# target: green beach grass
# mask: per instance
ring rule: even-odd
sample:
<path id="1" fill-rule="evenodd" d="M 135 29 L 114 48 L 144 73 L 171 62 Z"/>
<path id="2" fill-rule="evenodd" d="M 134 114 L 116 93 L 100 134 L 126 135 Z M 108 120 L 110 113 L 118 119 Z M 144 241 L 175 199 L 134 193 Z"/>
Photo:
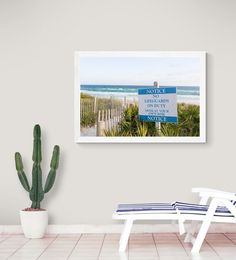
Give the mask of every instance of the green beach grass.
<path id="1" fill-rule="evenodd" d="M 158 134 L 162 136 L 178 136 L 182 137 L 187 136 L 200 136 L 199 124 L 200 126 L 200 106 L 198 105 L 182 103 L 179 103 L 177 107 L 178 115 L 178 124 L 168 123 L 161 123 L 161 129 L 159 134 L 158 132 L 154 122 L 140 122 L 138 114 L 138 104 L 131 104 L 123 111 L 122 118 L 117 127 L 115 127 L 110 130 L 105 130 L 104 132 L 105 136 L 147 136 L 151 137 L 158 136 Z M 121 100 L 114 98 L 96 98 L 96 104 L 97 108 L 96 111 L 100 110 L 104 110 L 114 108 L 121 108 L 123 104 Z M 81 114 L 81 127 L 90 127 L 95 126 L 97 117 L 97 112 L 92 111 L 86 111 Z M 81 94 L 81 102 L 87 102 L 94 103 L 95 97 L 82 93 Z"/>
<path id="2" fill-rule="evenodd" d="M 84 104 L 91 107 L 87 110 L 89 111 L 82 111 L 84 112 L 80 114 L 81 126 L 84 127 L 91 127 L 95 125 L 96 123 L 97 115 L 97 111 L 100 110 L 105 110 L 109 109 L 118 108 L 116 109 L 122 108 L 122 102 L 120 99 L 112 98 L 103 98 L 97 97 L 95 101 L 95 97 L 84 93 L 81 93 L 80 95 L 81 107 L 83 103 Z M 94 109 L 95 102 L 96 102 L 96 109 Z"/>
<path id="3" fill-rule="evenodd" d="M 194 105 L 182 103 L 178 105 L 178 124 L 168 123 L 161 123 L 160 136 L 199 136 L 199 105 Z M 124 111 L 122 119 L 117 129 L 109 131 L 110 130 L 105 131 L 105 136 L 158 136 L 158 132 L 154 122 L 143 122 L 139 121 L 138 110 L 138 105 L 131 105 Z"/>

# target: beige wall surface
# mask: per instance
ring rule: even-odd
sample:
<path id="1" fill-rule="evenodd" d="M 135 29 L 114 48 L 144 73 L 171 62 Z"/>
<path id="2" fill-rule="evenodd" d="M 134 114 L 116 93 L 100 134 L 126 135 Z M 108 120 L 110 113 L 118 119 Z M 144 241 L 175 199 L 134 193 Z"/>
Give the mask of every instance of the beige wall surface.
<path id="1" fill-rule="evenodd" d="M 0 224 L 19 224 L 18 210 L 30 205 L 30 201 L 18 181 L 14 164 L 14 151 L 22 152 L 27 174 L 31 172 L 32 128 L 35 123 L 39 123 L 43 131 L 43 173 L 47 173 L 49 166 L 52 147 L 57 142 L 61 147 L 61 162 L 57 180 L 53 189 L 46 197 L 42 205 L 50 210 L 50 224 L 112 224 L 111 215 L 118 202 L 172 201 L 176 199 L 196 201 L 190 191 L 192 186 L 204 186 L 236 191 L 235 151 L 236 143 L 236 111 L 235 107 L 236 85 L 234 77 L 236 73 L 236 0 L 228 0 L 78 0 L 0 0 L 0 120 Z M 74 50 L 91 51 L 89 50 L 130 51 L 148 50 L 157 51 L 207 51 L 207 144 L 75 144 L 73 135 L 74 65 Z"/>

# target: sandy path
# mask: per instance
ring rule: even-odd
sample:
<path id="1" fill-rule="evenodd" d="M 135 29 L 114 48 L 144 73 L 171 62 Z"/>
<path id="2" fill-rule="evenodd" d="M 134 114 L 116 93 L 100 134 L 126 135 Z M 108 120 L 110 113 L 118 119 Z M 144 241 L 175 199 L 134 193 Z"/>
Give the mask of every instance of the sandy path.
<path id="1" fill-rule="evenodd" d="M 96 126 L 92 127 L 85 128 L 83 126 L 81 129 L 81 136 L 96 136 Z"/>

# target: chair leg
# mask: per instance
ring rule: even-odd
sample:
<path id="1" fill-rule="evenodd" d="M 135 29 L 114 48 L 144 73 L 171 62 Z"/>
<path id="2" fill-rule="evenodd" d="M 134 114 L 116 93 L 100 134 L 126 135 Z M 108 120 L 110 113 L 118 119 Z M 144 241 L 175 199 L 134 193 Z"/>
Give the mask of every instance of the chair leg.
<path id="1" fill-rule="evenodd" d="M 133 219 L 129 219 L 125 221 L 125 224 L 123 232 L 122 232 L 119 244 L 119 252 L 124 252 L 127 246 L 128 241 L 132 227 L 133 223 Z"/>
<path id="2" fill-rule="evenodd" d="M 190 227 L 185 237 L 184 242 L 186 243 L 188 243 L 192 242 L 195 232 L 196 234 L 197 227 L 199 223 L 196 221 L 192 221 L 190 225 Z"/>
<path id="3" fill-rule="evenodd" d="M 211 222 L 211 220 L 205 220 L 202 224 L 202 225 L 196 239 L 192 249 L 191 252 L 192 253 L 199 253 L 201 247 L 206 235 Z"/>
<path id="4" fill-rule="evenodd" d="M 207 213 L 205 219 L 202 224 L 196 239 L 195 241 L 192 249 L 191 252 L 192 253 L 194 254 L 199 253 L 201 247 L 206 235 L 210 225 L 216 209 L 217 207 L 218 201 L 214 199 L 213 199 L 210 205 Z"/>
<path id="5" fill-rule="evenodd" d="M 119 252 L 119 259 L 122 260 L 128 260 L 128 253 L 126 252 Z"/>
<path id="6" fill-rule="evenodd" d="M 194 239 L 194 234 L 195 234 L 199 223 L 196 221 L 191 221 L 190 227 L 188 232 L 187 233 L 185 237 L 184 242 L 187 243 L 191 242 L 192 243 Z M 202 197 L 199 203 L 199 205 L 206 205 L 209 198 L 207 197 Z"/>

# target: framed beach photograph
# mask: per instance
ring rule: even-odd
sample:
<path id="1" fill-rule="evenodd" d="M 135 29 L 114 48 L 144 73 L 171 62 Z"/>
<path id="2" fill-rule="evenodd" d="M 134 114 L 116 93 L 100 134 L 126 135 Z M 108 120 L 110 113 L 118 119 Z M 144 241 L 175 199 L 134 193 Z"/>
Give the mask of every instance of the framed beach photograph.
<path id="1" fill-rule="evenodd" d="M 115 52 L 81 52 L 77 51 L 75 55 L 75 94 L 74 110 L 75 132 L 75 142 L 80 143 L 182 143 L 206 143 L 206 52 L 153 52 L 149 51 L 131 52 Z"/>

